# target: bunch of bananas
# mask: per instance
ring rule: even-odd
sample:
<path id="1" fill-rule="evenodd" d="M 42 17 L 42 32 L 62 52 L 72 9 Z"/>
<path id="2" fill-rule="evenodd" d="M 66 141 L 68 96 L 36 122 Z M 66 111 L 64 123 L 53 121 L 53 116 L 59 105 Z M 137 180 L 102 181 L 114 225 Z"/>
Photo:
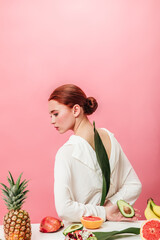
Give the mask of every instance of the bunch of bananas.
<path id="1" fill-rule="evenodd" d="M 144 212 L 144 214 L 147 220 L 152 219 L 159 219 L 160 221 L 160 206 L 156 205 L 151 197 L 149 200 L 148 198 L 147 205 L 147 206 Z"/>

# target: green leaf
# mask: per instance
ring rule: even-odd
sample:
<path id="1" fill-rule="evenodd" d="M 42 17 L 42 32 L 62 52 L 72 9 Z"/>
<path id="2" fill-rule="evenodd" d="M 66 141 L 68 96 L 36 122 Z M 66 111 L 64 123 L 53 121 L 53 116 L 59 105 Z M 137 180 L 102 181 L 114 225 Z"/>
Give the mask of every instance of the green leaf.
<path id="1" fill-rule="evenodd" d="M 9 191 L 9 189 L 5 184 L 1 183 L 0 184 L 7 190 L 5 191 Z"/>
<path id="2" fill-rule="evenodd" d="M 108 192 L 110 187 L 110 166 L 108 156 L 102 141 L 100 137 L 98 132 L 95 127 L 95 122 L 93 122 L 94 130 L 94 134 L 95 150 L 98 162 L 102 172 L 103 179 L 102 194 L 101 201 L 100 205 L 103 206 Z"/>
<path id="3" fill-rule="evenodd" d="M 1 198 L 7 203 L 8 203 L 8 199 L 7 199 L 3 197 Z"/>
<path id="4" fill-rule="evenodd" d="M 103 232 L 94 232 L 94 233 L 98 240 L 106 240 L 110 238 L 115 235 L 127 233 L 128 234 L 136 234 L 136 235 L 140 234 L 140 228 L 136 228 L 132 227 L 131 228 L 127 228 L 123 230 L 119 231 Z M 125 237 L 125 236 L 126 235 L 122 236 Z"/>
<path id="5" fill-rule="evenodd" d="M 11 210 L 13 209 L 14 210 L 20 209 L 22 205 L 22 204 L 22 203 L 15 206 L 12 205 L 14 204 L 8 204 L 8 209 Z"/>
<path id="6" fill-rule="evenodd" d="M 24 196 L 30 191 L 28 190 L 27 190 L 23 192 L 23 196 Z"/>
<path id="7" fill-rule="evenodd" d="M 11 179 L 8 177 L 7 176 L 8 183 L 9 181 L 10 189 L 13 185 Z"/>
<path id="8" fill-rule="evenodd" d="M 11 191 L 14 197 L 15 196 L 17 195 L 17 191 L 18 191 L 17 185 L 13 185 L 15 186 L 12 186 Z"/>
<path id="9" fill-rule="evenodd" d="M 17 190 L 19 187 L 21 178 L 22 174 L 23 173 L 21 173 L 17 180 L 16 184 Z"/>
<path id="10" fill-rule="evenodd" d="M 8 204 L 12 204 L 12 203 L 11 199 L 7 199 L 3 197 L 2 199 Z"/>
<path id="11" fill-rule="evenodd" d="M 25 191 L 17 195 L 13 200 L 17 201 L 15 200 L 19 199 L 22 199 L 27 193 L 28 192 L 30 191 L 28 190 Z"/>
<path id="12" fill-rule="evenodd" d="M 10 174 L 10 170 L 9 173 L 12 184 L 13 186 L 15 184 L 11 173 Z"/>
<path id="13" fill-rule="evenodd" d="M 107 189 L 106 182 L 104 175 L 102 174 L 103 185 L 102 186 L 102 192 L 101 201 L 100 205 L 103 206 L 106 198 L 107 193 Z"/>
<path id="14" fill-rule="evenodd" d="M 5 195 L 8 199 L 9 195 L 8 192 L 6 190 L 2 189 L 1 188 L 3 195 Z"/>
<path id="15" fill-rule="evenodd" d="M 21 198 L 23 199 L 19 199 L 14 202 L 13 203 L 14 206 L 16 206 L 20 204 L 22 205 L 23 201 L 27 198 L 25 197 Z"/>
<path id="16" fill-rule="evenodd" d="M 27 181 L 25 180 L 22 182 L 21 183 L 19 186 L 19 192 L 21 192 L 28 186 L 26 185 L 29 181 L 30 180 Z"/>
<path id="17" fill-rule="evenodd" d="M 11 199 L 14 195 L 12 191 L 12 190 L 9 189 L 8 194 L 9 192 L 9 196 Z"/>

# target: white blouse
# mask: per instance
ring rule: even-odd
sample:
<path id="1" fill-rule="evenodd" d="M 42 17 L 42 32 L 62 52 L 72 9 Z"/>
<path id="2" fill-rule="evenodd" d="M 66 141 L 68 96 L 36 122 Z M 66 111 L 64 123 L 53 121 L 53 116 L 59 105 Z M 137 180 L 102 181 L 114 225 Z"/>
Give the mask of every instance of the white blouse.
<path id="1" fill-rule="evenodd" d="M 100 202 L 102 193 L 102 174 L 97 160 L 95 151 L 86 140 L 79 136 L 72 135 L 69 139 L 58 151 L 56 155 L 54 171 L 54 180 L 55 178 L 54 187 L 55 204 L 58 215 L 62 219 L 71 222 L 80 222 L 81 216 L 88 216 L 92 215 L 101 217 L 106 221 L 105 207 L 100 206 Z M 107 131 L 111 141 L 111 152 L 109 161 L 111 170 L 110 188 L 107 197 L 113 204 L 116 204 L 117 200 L 122 199 L 133 205 L 141 191 L 141 183 L 120 145 L 115 138 L 113 134 L 106 129 L 103 129 Z"/>

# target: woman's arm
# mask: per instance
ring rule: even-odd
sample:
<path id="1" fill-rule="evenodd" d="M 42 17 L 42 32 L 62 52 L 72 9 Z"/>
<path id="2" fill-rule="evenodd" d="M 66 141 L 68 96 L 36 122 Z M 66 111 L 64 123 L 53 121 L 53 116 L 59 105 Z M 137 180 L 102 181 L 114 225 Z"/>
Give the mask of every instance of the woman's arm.
<path id="1" fill-rule="evenodd" d="M 91 204 L 86 204 L 76 201 L 74 194 L 73 187 L 73 182 L 72 175 L 71 171 L 73 170 L 72 167 L 72 161 L 76 161 L 72 157 L 70 153 L 70 151 L 58 151 L 55 162 L 54 175 L 55 180 L 54 183 L 54 190 L 55 204 L 57 212 L 60 218 L 67 221 L 72 222 L 80 222 L 80 218 L 85 215 L 89 215 L 88 216 L 92 215 L 102 217 L 105 221 L 106 219 L 105 209 L 103 206 L 99 206 Z M 83 177 L 83 171 L 82 173 L 82 179 Z"/>
<path id="2" fill-rule="evenodd" d="M 113 221 L 130 221 L 128 222 L 137 221 L 138 219 L 139 216 L 140 218 L 139 210 L 135 209 L 134 208 L 135 214 L 132 218 L 127 218 L 123 216 L 119 210 L 118 206 L 115 203 L 114 205 L 109 201 L 108 201 L 105 207 L 106 213 L 106 220 Z"/>
<path id="3" fill-rule="evenodd" d="M 105 129 L 100 129 L 99 132 L 100 136 L 102 140 L 108 155 L 110 163 L 111 171 L 111 188 L 114 187 L 115 189 L 113 195 L 113 188 L 108 195 L 110 196 L 105 200 L 109 200 L 114 204 L 120 199 L 124 199 L 132 205 L 134 204 L 140 194 L 142 188 L 141 183 L 132 166 L 128 159 L 124 153 L 119 143 L 112 133 L 110 133 L 107 129 L 107 133 Z"/>
<path id="4" fill-rule="evenodd" d="M 117 201 L 121 199 L 122 199 L 129 203 L 133 205 L 139 196 L 140 195 L 142 186 L 140 181 L 133 168 L 128 159 L 124 153 L 119 143 L 115 139 L 115 157 L 116 163 L 113 170 L 112 175 L 112 179 L 113 183 L 116 187 L 118 190 L 110 197 L 106 199 L 105 207 L 106 213 L 106 219 L 112 221 L 134 221 L 138 219 L 139 216 L 140 218 L 139 210 L 135 209 L 135 216 L 132 218 L 125 218 L 120 212 L 117 206 Z"/>
<path id="5" fill-rule="evenodd" d="M 112 179 L 113 183 L 116 185 L 117 191 L 114 195 L 108 198 L 108 200 L 109 200 L 114 204 L 118 201 L 116 200 L 122 199 L 131 204 L 132 205 L 133 205 L 140 195 L 142 186 L 140 181 L 131 164 L 126 156 L 123 151 L 121 147 L 117 141 L 115 151 L 117 151 L 118 152 L 117 157 L 118 160 L 117 161 L 115 167 L 112 174 L 113 174 Z"/>

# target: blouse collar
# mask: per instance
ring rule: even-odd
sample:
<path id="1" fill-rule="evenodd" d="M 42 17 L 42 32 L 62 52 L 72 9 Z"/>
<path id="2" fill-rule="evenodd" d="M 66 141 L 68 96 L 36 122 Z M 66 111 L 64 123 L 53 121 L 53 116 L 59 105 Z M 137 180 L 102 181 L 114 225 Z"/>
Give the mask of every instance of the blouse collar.
<path id="1" fill-rule="evenodd" d="M 65 144 L 73 144 L 74 146 L 72 154 L 72 156 L 80 161 L 84 164 L 88 166 L 90 168 L 95 171 L 100 170 L 100 168 L 97 160 L 96 153 L 95 151 L 87 141 L 83 138 L 79 136 L 75 135 L 71 135 L 69 139 Z M 104 129 L 105 130 L 107 131 L 110 137 L 111 141 L 111 148 L 110 163 L 111 173 L 113 170 L 114 161 L 112 159 L 114 154 L 113 153 L 112 135 L 108 130 Z"/>
<path id="2" fill-rule="evenodd" d="M 76 135 L 72 135 L 69 139 L 66 144 L 73 144 L 74 146 L 72 154 L 72 156 L 80 161 L 84 164 L 86 165 L 93 170 L 95 170 L 99 169 L 98 163 L 96 158 L 96 154 L 94 150 L 91 146 L 85 139 L 81 137 Z"/>

